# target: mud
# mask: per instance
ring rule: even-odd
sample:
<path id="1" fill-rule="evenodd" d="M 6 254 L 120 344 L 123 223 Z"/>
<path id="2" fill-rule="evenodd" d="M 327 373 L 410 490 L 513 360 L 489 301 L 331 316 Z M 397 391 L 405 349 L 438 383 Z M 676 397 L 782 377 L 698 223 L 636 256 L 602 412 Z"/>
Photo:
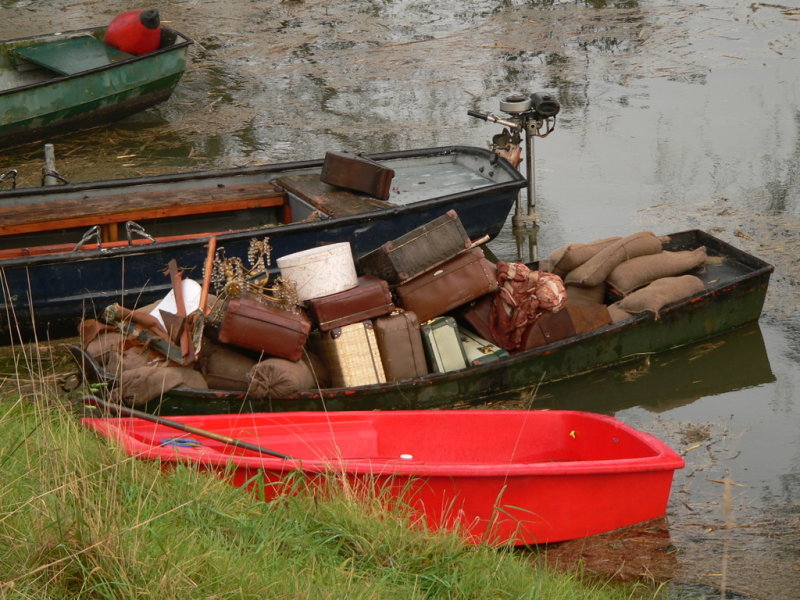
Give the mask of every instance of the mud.
<path id="1" fill-rule="evenodd" d="M 499 129 L 466 116 L 467 109 L 496 113 L 499 99 L 514 91 L 556 93 L 563 106 L 554 135 L 536 142 L 538 236 L 517 241 L 510 225 L 490 247 L 500 259 L 547 252 L 563 244 L 650 229 L 663 233 L 701 227 L 776 266 L 760 324 L 713 341 L 538 390 L 534 398 L 499 405 L 573 408 L 607 413 L 661 437 L 685 456 L 688 466 L 677 474 L 665 523 L 551 548 L 549 559 L 572 565 L 578 559 L 599 576 L 671 582 L 672 598 L 687 590 L 717 598 L 721 587 L 745 597 L 790 600 L 800 597 L 800 374 L 800 313 L 797 306 L 800 261 L 800 85 L 797 76 L 800 53 L 797 0 L 783 4 L 711 1 L 700 4 L 621 1 L 528 1 L 422 2 L 418 0 L 324 1 L 174 0 L 159 7 L 164 21 L 195 39 L 190 67 L 172 98 L 163 105 L 110 126 L 55 139 L 58 171 L 71 182 L 319 157 L 333 148 L 368 152 L 454 144 L 484 146 Z M 123 0 L 1 0 L 0 38 L 102 24 L 131 5 Z M 18 167 L 21 185 L 37 185 L 42 165 L 41 143 L 0 152 L 0 169 Z"/>

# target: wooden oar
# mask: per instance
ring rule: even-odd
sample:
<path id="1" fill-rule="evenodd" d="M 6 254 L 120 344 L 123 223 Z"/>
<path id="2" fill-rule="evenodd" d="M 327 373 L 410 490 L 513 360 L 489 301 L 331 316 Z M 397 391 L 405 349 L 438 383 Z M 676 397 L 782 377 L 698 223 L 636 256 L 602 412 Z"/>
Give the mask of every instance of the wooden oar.
<path id="1" fill-rule="evenodd" d="M 82 396 L 82 401 L 105 409 L 112 412 L 142 419 L 161 425 L 176 429 L 235 446 L 284 459 L 294 459 L 291 456 L 244 441 L 229 437 L 210 431 L 198 428 L 176 421 L 141 411 L 122 405 L 107 402 L 96 396 L 89 394 Z"/>

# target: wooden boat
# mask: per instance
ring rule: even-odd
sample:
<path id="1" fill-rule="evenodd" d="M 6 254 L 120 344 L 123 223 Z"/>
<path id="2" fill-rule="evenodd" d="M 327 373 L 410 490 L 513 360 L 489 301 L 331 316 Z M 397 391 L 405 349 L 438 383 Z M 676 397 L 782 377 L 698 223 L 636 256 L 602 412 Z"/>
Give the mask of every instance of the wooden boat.
<path id="1" fill-rule="evenodd" d="M 166 414 L 183 414 L 293 410 L 338 410 L 417 409 L 478 403 L 493 399 L 512 397 L 539 384 L 551 382 L 705 340 L 759 320 L 773 266 L 702 231 L 691 230 L 670 235 L 665 250 L 689 250 L 705 245 L 711 261 L 691 272 L 702 279 L 706 288 L 700 293 L 666 306 L 658 314 L 642 313 L 594 330 L 511 355 L 506 358 L 454 371 L 395 382 L 347 388 L 312 390 L 269 401 L 252 399 L 244 392 L 177 387 L 165 393 L 164 397 L 145 406 L 144 410 Z M 114 377 L 104 371 L 77 347 L 72 346 L 71 351 L 87 380 L 114 385 Z"/>
<path id="2" fill-rule="evenodd" d="M 106 26 L 21 38 L 0 42 L 0 148 L 67 131 L 99 125 L 145 109 L 168 99 L 184 72 L 191 39 L 176 31 L 162 27 L 162 40 L 160 48 L 152 53 L 136 56 L 118 50 L 102 42 Z"/>
<path id="3" fill-rule="evenodd" d="M 192 434 L 188 435 L 171 427 L 137 418 L 85 418 L 83 424 L 120 444 L 130 456 L 161 461 L 164 466 L 186 462 L 230 478 L 234 485 L 256 485 L 271 499 L 287 491 L 280 483 L 288 472 L 301 471 L 311 481 L 346 481 L 353 490 L 377 491 L 386 503 L 407 505 L 411 518 L 433 529 L 457 530 L 472 542 L 521 545 L 545 543 L 585 537 L 665 515 L 674 470 L 684 467 L 684 460 L 661 441 L 607 416 L 577 411 L 403 411 L 260 413 L 179 417 L 175 421 L 289 456 L 284 459 Z"/>
<path id="4" fill-rule="evenodd" d="M 445 147 L 387 153 L 372 156 L 395 172 L 390 198 L 386 201 L 321 183 L 322 160 L 24 189 L 0 192 L 0 342 L 8 343 L 12 336 L 30 338 L 34 329 L 39 336 L 60 337 L 75 335 L 80 318 L 115 302 L 133 308 L 164 297 L 170 289 L 170 279 L 159 274 L 171 258 L 199 279 L 211 234 L 228 255 L 246 261 L 250 239 L 269 237 L 273 262 L 281 256 L 328 243 L 347 241 L 358 256 L 454 208 L 472 238 L 499 233 L 525 179 L 507 162 L 488 150 L 468 147 Z"/>

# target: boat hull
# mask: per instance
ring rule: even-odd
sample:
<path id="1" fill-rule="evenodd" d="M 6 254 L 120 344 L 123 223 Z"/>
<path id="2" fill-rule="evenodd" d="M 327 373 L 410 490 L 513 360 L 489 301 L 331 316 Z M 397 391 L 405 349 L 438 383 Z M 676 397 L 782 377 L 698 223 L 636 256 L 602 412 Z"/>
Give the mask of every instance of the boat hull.
<path id="1" fill-rule="evenodd" d="M 250 399 L 246 393 L 178 387 L 165 393 L 164 397 L 145 406 L 143 410 L 165 414 L 192 414 L 214 412 L 317 410 L 419 409 L 475 404 L 491 400 L 514 397 L 538 385 L 566 378 L 712 338 L 757 320 L 760 316 L 773 266 L 704 232 L 692 230 L 670 235 L 669 249 L 682 250 L 705 245 L 711 257 L 717 257 L 715 264 L 698 272 L 705 284 L 704 292 L 663 308 L 658 315 L 647 313 L 582 334 L 512 355 L 507 358 L 457 371 L 429 375 L 404 381 L 351 388 L 313 390 L 270 401 Z M 101 373 L 89 370 L 89 379 L 112 381 Z"/>
<path id="2" fill-rule="evenodd" d="M 72 74 L 60 76 L 12 89 L 0 91 L 0 148 L 50 136 L 111 122 L 146 109 L 168 99 L 185 71 L 189 46 L 193 41 L 167 28 L 176 41 L 155 52 Z M 37 37 L 8 41 L 3 47 L 4 53 L 15 46 L 37 40 Z M 97 33 L 97 28 L 59 34 L 60 37 L 78 35 L 82 33 Z"/>
<path id="3" fill-rule="evenodd" d="M 34 334 L 40 339 L 74 336 L 81 318 L 101 314 L 105 307 L 115 302 L 128 306 L 141 306 L 162 298 L 172 289 L 169 279 L 161 274 L 170 259 L 175 259 L 191 279 L 200 279 L 207 252 L 208 234 L 170 241 L 0 260 L 0 344 L 15 339 L 30 340 Z M 490 168 L 497 175 L 472 188 L 450 186 L 439 196 L 429 193 L 425 199 L 348 216 L 218 234 L 217 247 L 224 247 L 227 257 L 238 257 L 246 262 L 250 239 L 268 237 L 273 261 L 282 256 L 324 244 L 349 241 L 354 255 L 359 256 L 451 210 L 457 212 L 468 234 L 474 239 L 487 235 L 493 238 L 500 232 L 525 180 L 505 161 L 498 162 L 491 151 L 476 148 L 447 147 L 372 155 L 394 166 L 396 161 L 415 167 L 427 161 L 465 161 L 476 172 Z M 323 160 L 157 177 L 117 182 L 64 186 L 51 190 L 44 188 L 0 194 L 0 205 L 28 201 L 40 204 L 63 197 L 79 198 L 93 194 L 122 193 L 147 187 L 162 189 L 189 189 L 193 186 L 213 187 L 220 180 L 229 185 L 239 179 L 264 182 L 291 173 L 320 172 Z"/>
<path id="4" fill-rule="evenodd" d="M 120 443 L 131 456 L 160 460 L 165 465 L 188 463 L 230 477 L 232 484 L 254 486 L 270 500 L 295 489 L 296 478 L 285 478 L 289 472 L 302 471 L 313 488 L 346 482 L 349 489 L 382 499 L 389 506 L 399 507 L 413 522 L 435 530 L 454 530 L 473 543 L 528 545 L 582 538 L 665 515 L 674 471 L 683 466 L 683 460 L 660 440 L 627 426 L 612 417 L 576 411 L 371 411 L 351 412 L 215 415 L 179 418 L 182 423 L 290 455 L 289 461 L 260 454 L 195 435 L 180 435 L 172 428 L 139 419 L 84 419 L 85 425 Z M 184 441 L 171 445 L 176 436 Z"/>

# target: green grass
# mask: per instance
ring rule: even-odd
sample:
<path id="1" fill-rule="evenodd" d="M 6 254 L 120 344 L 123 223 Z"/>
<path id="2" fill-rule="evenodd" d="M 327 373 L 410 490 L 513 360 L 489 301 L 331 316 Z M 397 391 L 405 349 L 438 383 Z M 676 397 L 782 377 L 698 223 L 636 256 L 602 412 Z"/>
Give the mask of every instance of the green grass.
<path id="1" fill-rule="evenodd" d="M 655 597 L 655 591 L 645 586 L 622 587 L 606 582 L 589 582 L 575 573 L 557 573 L 539 565 L 533 553 L 464 545 L 457 536 L 410 529 L 401 512 L 387 513 L 377 498 L 356 499 L 352 494 L 332 492 L 324 498 L 302 491 L 269 503 L 218 478 L 185 466 L 162 472 L 157 464 L 133 459 L 81 426 L 74 410 L 59 402 L 55 394 L 38 388 L 53 377 L 40 372 L 26 382 L 6 379 L 0 399 L 0 598 L 156 598 L 160 600 L 196 598 L 478 599 L 605 600 Z"/>

